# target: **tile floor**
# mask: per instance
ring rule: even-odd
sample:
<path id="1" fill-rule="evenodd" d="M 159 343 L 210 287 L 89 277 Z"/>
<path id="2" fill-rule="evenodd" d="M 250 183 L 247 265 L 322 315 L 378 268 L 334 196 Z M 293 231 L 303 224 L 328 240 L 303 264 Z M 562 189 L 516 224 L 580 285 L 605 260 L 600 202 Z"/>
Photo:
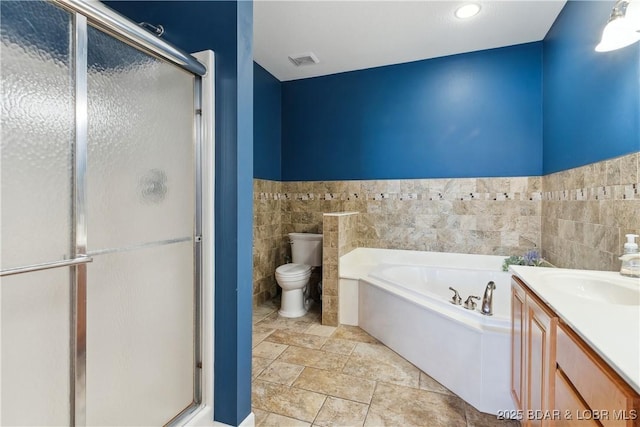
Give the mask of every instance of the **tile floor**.
<path id="1" fill-rule="evenodd" d="M 495 416 L 479 412 L 407 361 L 359 328 L 347 326 L 332 327 L 320 325 L 320 314 L 317 307 L 301 318 L 291 319 L 280 317 L 277 313 L 277 301 L 271 301 L 254 309 L 253 329 L 252 404 L 257 426 L 378 426 L 477 427 L 520 426 L 516 421 L 498 421 Z"/>

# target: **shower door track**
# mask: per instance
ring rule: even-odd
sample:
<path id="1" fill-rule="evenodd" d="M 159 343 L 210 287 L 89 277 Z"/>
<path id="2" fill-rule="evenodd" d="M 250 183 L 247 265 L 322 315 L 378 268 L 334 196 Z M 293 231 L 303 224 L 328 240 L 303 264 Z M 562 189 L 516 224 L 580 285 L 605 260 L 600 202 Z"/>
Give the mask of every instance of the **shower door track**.
<path id="1" fill-rule="evenodd" d="M 82 15 L 87 18 L 89 22 L 107 33 L 132 46 L 172 63 L 197 76 L 203 76 L 207 72 L 206 67 L 191 55 L 163 40 L 107 7 L 98 2 L 94 2 L 82 0 L 48 0 L 66 9 Z"/>
<path id="2" fill-rule="evenodd" d="M 88 97 L 87 86 L 88 28 L 89 24 L 133 47 L 177 66 L 194 75 L 194 151 L 195 169 L 194 186 L 196 194 L 195 201 L 194 234 L 192 238 L 174 239 L 177 241 L 151 242 L 151 246 L 163 243 L 174 243 L 178 241 L 193 240 L 194 262 L 194 321 L 193 402 L 167 423 L 176 425 L 197 410 L 202 401 L 202 306 L 202 264 L 201 260 L 202 250 L 202 132 L 201 128 L 202 88 L 201 78 L 207 71 L 206 67 L 192 56 L 143 30 L 135 24 L 98 2 L 86 2 L 82 0 L 48 0 L 53 3 L 73 13 L 73 59 L 75 78 L 75 139 L 72 143 L 74 163 L 72 178 L 72 225 L 72 259 L 2 271 L 2 275 L 18 274 L 23 272 L 67 266 L 71 267 L 71 322 L 70 425 L 75 426 L 86 426 L 86 341 L 87 263 L 92 261 L 91 254 L 87 254 L 86 181 L 88 135 Z"/>

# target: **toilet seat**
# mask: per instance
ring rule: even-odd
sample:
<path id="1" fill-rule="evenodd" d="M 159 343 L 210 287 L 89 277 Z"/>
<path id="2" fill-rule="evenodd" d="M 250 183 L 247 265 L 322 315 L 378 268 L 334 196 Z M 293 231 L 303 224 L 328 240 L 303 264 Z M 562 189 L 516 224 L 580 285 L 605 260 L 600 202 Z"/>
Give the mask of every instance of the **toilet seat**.
<path id="1" fill-rule="evenodd" d="M 277 267 L 276 272 L 279 276 L 286 278 L 295 278 L 309 274 L 311 271 L 312 267 L 305 264 L 301 264 L 289 263 Z"/>

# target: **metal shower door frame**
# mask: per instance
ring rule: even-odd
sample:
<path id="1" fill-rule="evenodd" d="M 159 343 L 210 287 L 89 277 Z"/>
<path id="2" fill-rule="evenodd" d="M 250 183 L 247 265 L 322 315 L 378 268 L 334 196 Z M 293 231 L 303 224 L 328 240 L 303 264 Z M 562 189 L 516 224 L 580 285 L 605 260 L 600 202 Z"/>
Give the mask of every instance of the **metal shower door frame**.
<path id="1" fill-rule="evenodd" d="M 72 192 L 72 242 L 71 253 L 73 257 L 87 256 L 86 185 L 86 174 L 88 151 L 88 96 L 87 81 L 88 33 L 87 18 L 74 12 L 73 23 L 72 45 L 75 93 L 75 139 L 73 145 Z M 85 264 L 72 267 L 71 282 L 71 319 L 70 408 L 70 425 L 86 425 L 86 337 L 87 269 Z"/>
<path id="2" fill-rule="evenodd" d="M 203 226 L 202 222 L 203 196 L 203 121 L 202 117 L 203 91 L 202 77 L 207 73 L 207 68 L 195 58 L 144 30 L 137 25 L 98 2 L 86 2 L 82 0 L 50 0 L 48 1 L 72 13 L 71 55 L 73 71 L 73 87 L 75 94 L 75 137 L 69 146 L 73 157 L 72 174 L 71 215 L 72 219 L 70 259 L 56 261 L 11 268 L 0 271 L 0 277 L 15 275 L 50 269 L 67 267 L 71 269 L 70 370 L 70 424 L 74 426 L 86 426 L 86 398 L 87 264 L 94 259 L 87 254 L 87 209 L 86 178 L 88 154 L 88 33 L 89 25 L 145 53 L 181 68 L 194 76 L 194 91 L 193 150 L 195 164 L 193 182 L 195 192 L 193 250 L 194 318 L 193 401 L 167 424 L 175 424 L 191 415 L 202 403 L 203 366 L 202 325 L 203 266 L 202 259 Z"/>
<path id="3" fill-rule="evenodd" d="M 195 208 L 193 246 L 194 254 L 194 318 L 193 403 L 174 417 L 168 424 L 175 424 L 195 411 L 202 402 L 202 334 L 201 330 L 202 310 L 202 169 L 201 76 L 206 73 L 206 68 L 196 59 L 141 29 L 137 25 L 98 3 L 87 3 L 77 0 L 51 0 L 55 4 L 73 13 L 73 28 L 72 45 L 76 102 L 75 109 L 75 140 L 73 144 L 72 211 L 73 231 L 71 252 L 73 260 L 81 260 L 71 266 L 71 357 L 70 382 L 71 426 L 86 426 L 86 347 L 87 263 L 93 259 L 87 255 L 87 210 L 86 173 L 88 157 L 88 63 L 88 29 L 90 25 L 146 53 L 178 66 L 194 75 L 194 144 L 193 148 L 195 164 L 194 186 L 195 190 Z"/>

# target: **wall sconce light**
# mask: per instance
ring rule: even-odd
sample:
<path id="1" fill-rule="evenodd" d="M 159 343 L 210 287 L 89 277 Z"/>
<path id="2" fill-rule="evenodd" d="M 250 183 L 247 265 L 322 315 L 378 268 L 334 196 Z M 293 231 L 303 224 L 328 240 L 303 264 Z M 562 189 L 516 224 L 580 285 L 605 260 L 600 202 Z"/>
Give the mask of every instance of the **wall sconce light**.
<path id="1" fill-rule="evenodd" d="M 601 52 L 611 51 L 625 47 L 634 43 L 640 40 L 640 0 L 636 0 L 632 5 L 630 0 L 618 0 L 613 7 L 610 17 L 604 29 L 600 43 L 595 48 L 596 51 Z"/>

